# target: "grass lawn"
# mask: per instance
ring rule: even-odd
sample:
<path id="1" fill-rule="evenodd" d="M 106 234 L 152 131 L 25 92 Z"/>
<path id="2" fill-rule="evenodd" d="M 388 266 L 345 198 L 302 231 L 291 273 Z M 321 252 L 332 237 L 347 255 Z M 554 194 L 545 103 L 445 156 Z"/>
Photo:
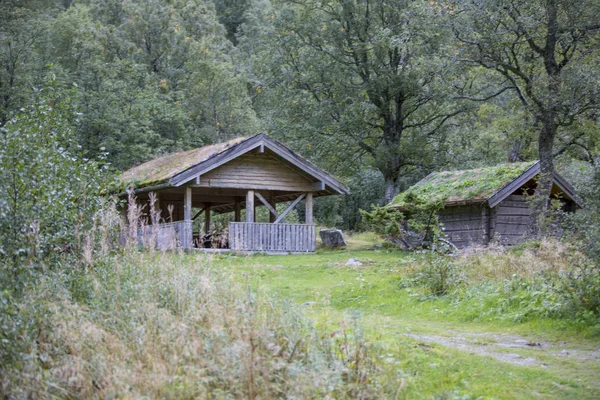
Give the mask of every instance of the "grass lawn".
<path id="1" fill-rule="evenodd" d="M 491 318 L 479 315 L 481 300 L 475 298 L 459 302 L 444 297 L 426 300 L 414 289 L 401 287 L 401 278 L 406 275 L 406 265 L 415 262 L 415 254 L 382 249 L 370 250 L 375 239 L 367 234 L 351 239 L 348 249 L 333 251 L 322 250 L 315 254 L 274 256 L 256 255 L 245 257 L 226 255 L 214 256 L 214 262 L 230 271 L 240 280 L 301 305 L 317 324 L 333 332 L 345 325 L 357 325 L 369 339 L 383 343 L 404 377 L 398 384 L 398 398 L 568 398 L 587 399 L 600 398 L 600 339 L 590 331 L 578 329 L 565 321 L 550 319 L 530 319 L 525 321 Z M 361 266 L 345 266 L 350 257 L 360 261 Z"/>

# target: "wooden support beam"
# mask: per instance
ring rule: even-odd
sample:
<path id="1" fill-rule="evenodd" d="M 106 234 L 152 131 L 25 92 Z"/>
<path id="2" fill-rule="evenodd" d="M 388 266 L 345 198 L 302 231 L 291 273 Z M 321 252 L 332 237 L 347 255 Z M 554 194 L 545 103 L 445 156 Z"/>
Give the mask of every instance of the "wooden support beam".
<path id="1" fill-rule="evenodd" d="M 272 207 L 276 210 L 276 202 L 274 194 L 271 192 L 269 196 L 269 202 Z M 278 216 L 278 214 L 269 213 L 269 221 L 270 223 L 274 223 Z"/>
<path id="2" fill-rule="evenodd" d="M 246 222 L 252 223 L 255 222 L 254 209 L 254 199 L 255 195 L 253 190 L 249 190 L 247 191 L 246 200 Z"/>
<path id="3" fill-rule="evenodd" d="M 301 194 L 281 215 L 274 221 L 274 224 L 276 224 L 280 222 L 306 195 L 305 194 Z"/>
<path id="4" fill-rule="evenodd" d="M 196 220 L 205 210 L 205 207 L 203 208 L 197 213 L 195 215 L 192 219 L 192 220 Z"/>
<path id="5" fill-rule="evenodd" d="M 262 145 L 259 145 L 258 149 L 258 153 L 264 153 L 264 144 L 260 144 Z"/>
<path id="6" fill-rule="evenodd" d="M 308 193 L 306 194 L 305 203 L 305 224 L 313 224 L 313 195 L 312 193 Z"/>
<path id="7" fill-rule="evenodd" d="M 190 186 L 186 186 L 185 188 L 184 205 L 184 220 L 186 221 L 190 221 L 192 216 L 191 217 L 192 201 L 192 189 Z"/>
<path id="8" fill-rule="evenodd" d="M 241 222 L 241 203 L 240 199 L 236 197 L 234 205 L 234 221 L 237 222 Z"/>
<path id="9" fill-rule="evenodd" d="M 274 207 L 258 192 L 255 192 L 255 196 L 268 208 L 271 214 L 275 216 L 276 219 L 279 215 Z"/>
<path id="10" fill-rule="evenodd" d="M 316 191 L 320 191 L 325 190 L 325 183 L 322 181 L 316 181 L 318 182 L 313 182 L 313 190 Z"/>
<path id="11" fill-rule="evenodd" d="M 482 207 L 481 212 L 481 221 L 483 241 L 483 244 L 487 245 L 490 241 L 490 211 L 488 207 L 484 204 Z"/>
<path id="12" fill-rule="evenodd" d="M 204 230 L 205 234 L 209 232 L 210 230 L 211 219 L 211 215 L 210 208 L 211 208 L 210 204 L 207 204 L 205 208 L 205 212 L 206 210 L 204 217 L 205 217 L 204 222 Z"/>

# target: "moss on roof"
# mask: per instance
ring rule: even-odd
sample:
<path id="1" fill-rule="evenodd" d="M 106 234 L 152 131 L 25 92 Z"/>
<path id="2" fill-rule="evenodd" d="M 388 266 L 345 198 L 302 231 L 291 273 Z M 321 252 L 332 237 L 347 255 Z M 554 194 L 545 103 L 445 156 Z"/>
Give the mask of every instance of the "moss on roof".
<path id="1" fill-rule="evenodd" d="M 401 208 L 409 208 L 416 197 L 431 203 L 443 201 L 447 204 L 456 203 L 471 203 L 484 201 L 529 169 L 536 162 L 525 162 L 521 163 L 501 164 L 497 166 L 467 170 L 434 172 L 394 198 L 390 206 Z"/>
<path id="2" fill-rule="evenodd" d="M 190 150 L 170 154 L 154 159 L 132 168 L 126 171 L 120 176 L 120 180 L 127 185 L 133 185 L 137 188 L 152 185 L 156 185 L 167 181 L 171 178 L 195 165 L 207 160 L 212 157 L 248 139 L 247 137 L 241 137 L 225 142 L 206 146 Z"/>

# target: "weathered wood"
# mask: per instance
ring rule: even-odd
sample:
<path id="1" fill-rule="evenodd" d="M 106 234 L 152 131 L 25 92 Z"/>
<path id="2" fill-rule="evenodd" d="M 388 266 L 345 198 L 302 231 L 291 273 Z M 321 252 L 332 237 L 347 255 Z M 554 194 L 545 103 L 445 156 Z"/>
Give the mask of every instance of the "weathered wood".
<path id="1" fill-rule="evenodd" d="M 530 208 L 530 204 L 526 201 L 513 201 L 505 200 L 498 205 L 500 206 L 507 207 L 526 208 Z"/>
<path id="2" fill-rule="evenodd" d="M 325 190 L 325 183 L 322 181 L 318 181 L 313 183 L 313 191 L 320 191 Z"/>
<path id="3" fill-rule="evenodd" d="M 313 222 L 313 195 L 312 193 L 308 193 L 306 194 L 305 203 L 305 223 L 308 224 L 312 224 Z"/>
<path id="4" fill-rule="evenodd" d="M 489 243 L 490 239 L 490 217 L 489 208 L 486 206 L 482 206 L 481 215 L 481 221 L 482 239 L 482 243 L 485 244 Z"/>
<path id="5" fill-rule="evenodd" d="M 475 211 L 471 213 L 451 214 L 442 214 L 439 216 L 441 222 L 445 222 L 466 221 L 478 221 L 482 218 L 479 210 L 475 210 Z"/>
<path id="6" fill-rule="evenodd" d="M 204 232 L 206 233 L 210 232 L 211 218 L 211 208 L 210 204 L 207 204 L 205 208 L 204 223 Z"/>
<path id="7" fill-rule="evenodd" d="M 234 218 L 235 222 L 241 222 L 241 204 L 240 199 L 236 197 L 235 199 L 234 208 Z"/>
<path id="8" fill-rule="evenodd" d="M 184 208 L 184 220 L 186 221 L 190 221 L 192 216 L 191 217 L 192 201 L 192 188 L 188 186 L 185 187 Z"/>
<path id="9" fill-rule="evenodd" d="M 479 230 L 480 232 L 481 226 L 481 217 L 477 220 L 464 221 L 448 222 L 444 222 L 443 227 L 445 231 L 468 230 Z"/>
<path id="10" fill-rule="evenodd" d="M 291 183 L 287 183 L 280 181 L 273 181 L 265 180 L 260 182 L 256 182 L 233 179 L 229 180 L 223 179 L 213 180 L 200 185 L 204 187 L 219 188 L 229 188 L 233 189 L 240 188 L 245 188 L 253 190 L 283 191 L 296 192 L 304 192 L 312 190 L 312 185 L 308 184 Z"/>
<path id="11" fill-rule="evenodd" d="M 504 215 L 500 215 L 496 217 L 496 223 L 513 224 L 530 224 L 532 220 L 530 215 L 514 216 Z"/>
<path id="12" fill-rule="evenodd" d="M 259 190 L 309 191 L 313 189 L 313 184 L 308 178 L 272 159 L 255 155 L 245 155 L 203 175 L 199 185 L 202 187 L 230 187 L 247 188 Z"/>
<path id="13" fill-rule="evenodd" d="M 246 222 L 250 222 L 250 223 L 255 221 L 254 210 L 254 192 L 253 190 L 249 190 L 247 191 L 246 202 Z"/>
<path id="14" fill-rule="evenodd" d="M 203 208 L 195 214 L 192 218 L 192 220 L 196 220 L 205 210 L 205 208 Z"/>
<path id="15" fill-rule="evenodd" d="M 513 207 L 509 207 L 499 206 L 498 208 L 497 206 L 497 211 L 496 215 L 499 216 L 509 216 L 530 215 L 532 211 L 528 208 Z"/>
<path id="16" fill-rule="evenodd" d="M 497 223 L 496 228 L 496 232 L 501 235 L 508 234 L 519 234 L 526 235 L 529 230 L 530 224 L 513 224 Z"/>
<path id="17" fill-rule="evenodd" d="M 276 200 L 274 194 L 271 192 L 269 195 L 269 203 L 274 210 L 276 210 Z M 271 212 L 270 214 L 269 212 L 269 221 L 270 223 L 274 223 L 278 216 L 278 215 L 276 212 L 275 214 Z"/>
<path id="18" fill-rule="evenodd" d="M 539 161 L 534 164 L 521 175 L 492 196 L 488 200 L 489 207 L 492 208 L 496 207 L 498 204 L 524 185 L 526 183 L 532 179 L 538 174 L 540 170 Z"/>
<path id="19" fill-rule="evenodd" d="M 258 192 L 255 192 L 255 196 L 265 205 L 270 212 L 270 214 L 274 215 L 277 218 L 279 215 L 274 207 Z"/>
<path id="20" fill-rule="evenodd" d="M 229 225 L 229 233 L 230 249 L 238 251 L 264 251 L 287 252 L 314 252 L 316 249 L 316 242 L 315 229 L 314 225 L 298 224 L 244 223 L 231 222 Z"/>
<path id="21" fill-rule="evenodd" d="M 276 224 L 280 222 L 305 196 L 305 194 L 301 194 L 297 199 L 293 201 L 291 205 L 274 221 L 274 224 Z"/>

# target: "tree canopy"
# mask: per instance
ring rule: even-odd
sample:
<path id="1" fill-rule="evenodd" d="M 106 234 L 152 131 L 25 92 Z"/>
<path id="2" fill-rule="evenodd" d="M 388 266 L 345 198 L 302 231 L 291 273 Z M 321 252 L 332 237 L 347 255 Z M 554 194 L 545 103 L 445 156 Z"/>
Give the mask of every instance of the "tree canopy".
<path id="1" fill-rule="evenodd" d="M 383 204 L 432 171 L 486 167 L 507 162 L 540 162 L 545 172 L 556 166 L 567 171 L 575 165 L 592 170 L 598 169 L 600 69 L 599 5 L 594 0 L 575 2 L 559 0 L 517 2 L 497 0 L 443 2 L 363 0 L 213 0 L 78 0 L 68 1 L 10 0 L 0 3 L 0 126 L 6 128 L 38 99 L 49 71 L 54 74 L 57 93 L 77 88 L 68 98 L 73 112 L 65 116 L 72 130 L 71 140 L 85 159 L 103 158 L 117 172 L 162 155 L 263 132 L 272 135 L 347 182 L 353 191 L 349 197 L 316 201 L 315 212 L 320 221 L 348 229 L 361 229 L 359 210 Z"/>

